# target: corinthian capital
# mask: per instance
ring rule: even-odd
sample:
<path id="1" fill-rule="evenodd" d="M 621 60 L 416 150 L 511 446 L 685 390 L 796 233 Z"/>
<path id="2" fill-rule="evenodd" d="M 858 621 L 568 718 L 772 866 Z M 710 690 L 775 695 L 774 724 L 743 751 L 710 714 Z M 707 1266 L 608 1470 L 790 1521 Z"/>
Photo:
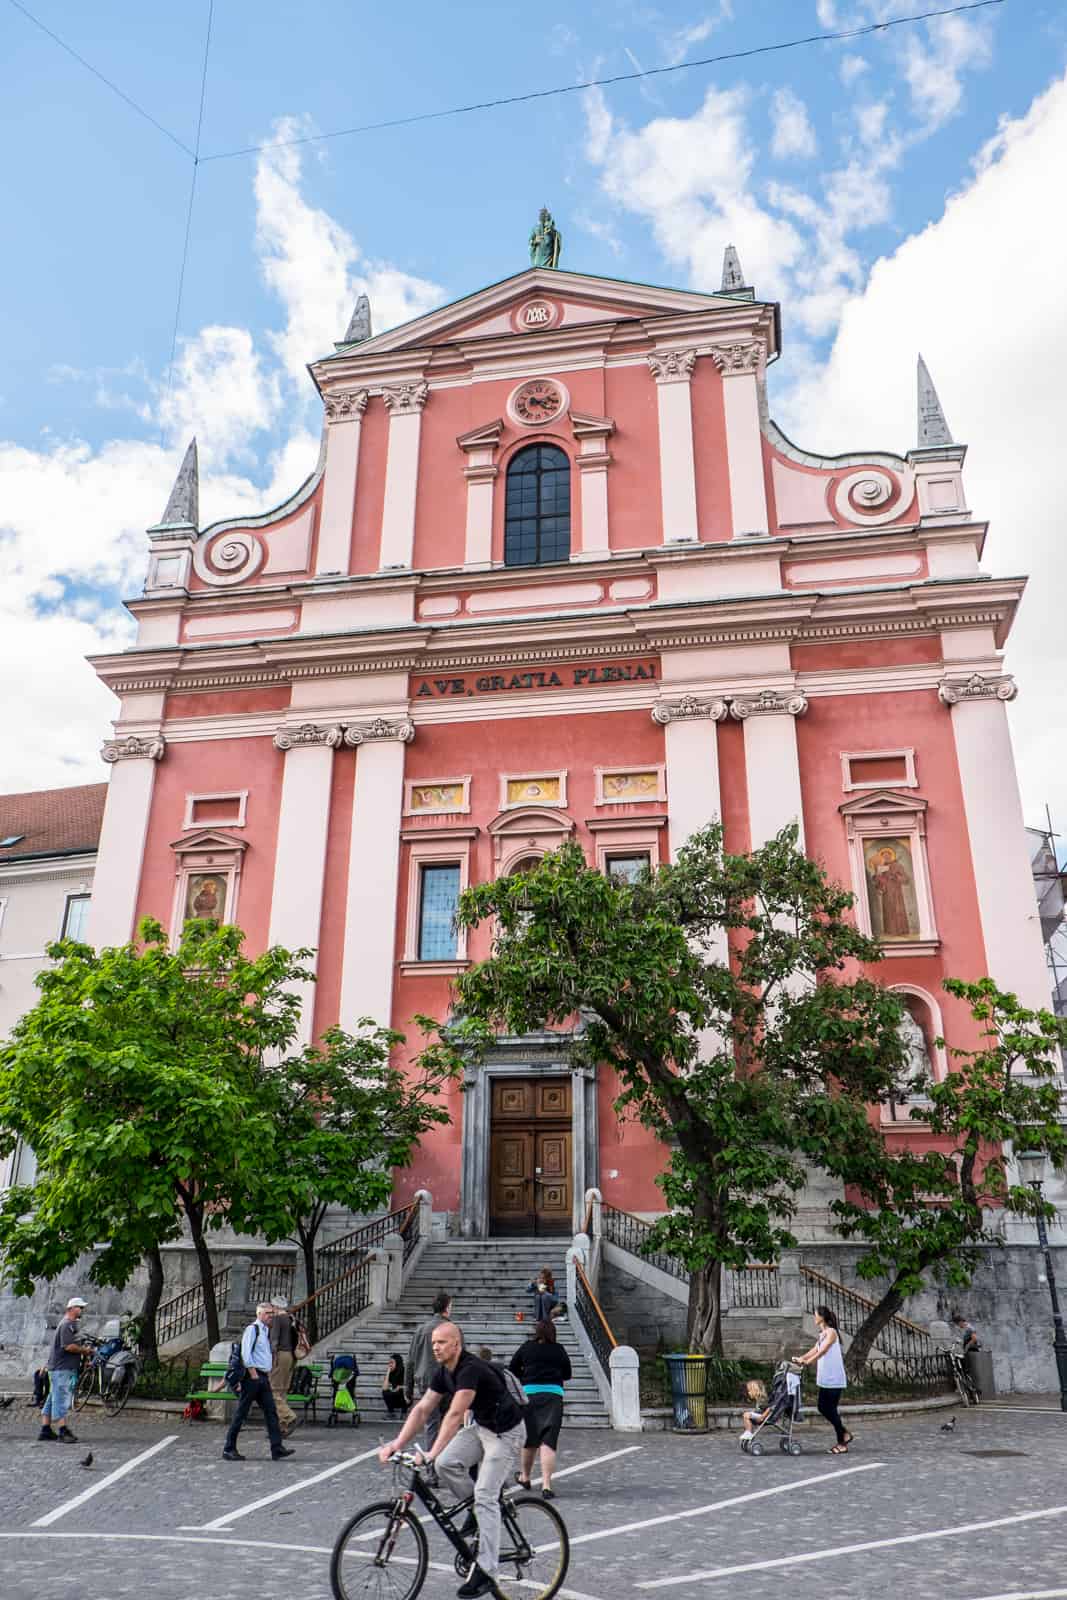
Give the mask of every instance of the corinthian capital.
<path id="1" fill-rule="evenodd" d="M 965 680 L 942 680 L 938 688 L 938 695 L 942 703 L 951 706 L 960 703 L 988 699 L 995 699 L 1006 702 L 1014 699 L 1018 692 L 1015 680 L 1008 675 L 991 678 L 975 673 Z"/>
<path id="2" fill-rule="evenodd" d="M 285 752 L 291 749 L 321 746 L 336 748 L 342 744 L 342 728 L 338 724 L 322 725 L 309 722 L 300 725 L 292 726 L 284 726 L 275 733 L 273 741 L 274 747 Z"/>
<path id="3" fill-rule="evenodd" d="M 326 417 L 329 422 L 335 422 L 359 419 L 363 416 L 369 399 L 369 392 L 365 389 L 349 391 L 340 391 L 326 395 L 324 400 Z"/>
<path id="4" fill-rule="evenodd" d="M 690 380 L 695 365 L 696 353 L 695 349 L 673 350 L 661 350 L 647 356 L 648 365 L 656 383 L 686 382 Z"/>
<path id="5" fill-rule="evenodd" d="M 717 347 L 711 353 L 717 367 L 726 376 L 757 373 L 760 369 L 764 356 L 763 346 L 757 342 L 746 342 Z"/>
<path id="6" fill-rule="evenodd" d="M 101 752 L 102 759 L 109 765 L 122 760 L 136 759 L 161 760 L 165 752 L 165 740 L 161 734 L 141 736 L 130 735 L 105 742 Z"/>
<path id="7" fill-rule="evenodd" d="M 752 698 L 737 697 L 731 700 L 730 715 L 736 720 L 743 721 L 753 715 L 776 714 L 802 715 L 808 710 L 808 699 L 798 691 L 776 691 L 772 689 L 765 689 Z"/>
<path id="8" fill-rule="evenodd" d="M 384 717 L 377 717 L 366 723 L 350 725 L 346 729 L 344 735 L 344 743 L 351 747 L 358 747 L 365 742 L 397 739 L 403 743 L 411 743 L 415 736 L 414 724 L 408 719 L 403 718 L 391 719 Z"/>
<path id="9" fill-rule="evenodd" d="M 727 706 L 724 700 L 717 698 L 701 698 L 687 693 L 675 701 L 660 700 L 652 707 L 651 714 L 653 721 L 664 726 L 677 721 L 707 718 L 715 722 L 723 721 L 727 714 Z"/>
<path id="10" fill-rule="evenodd" d="M 422 380 L 382 388 L 382 398 L 391 415 L 402 415 L 421 412 L 428 398 L 429 386 L 427 381 Z"/>

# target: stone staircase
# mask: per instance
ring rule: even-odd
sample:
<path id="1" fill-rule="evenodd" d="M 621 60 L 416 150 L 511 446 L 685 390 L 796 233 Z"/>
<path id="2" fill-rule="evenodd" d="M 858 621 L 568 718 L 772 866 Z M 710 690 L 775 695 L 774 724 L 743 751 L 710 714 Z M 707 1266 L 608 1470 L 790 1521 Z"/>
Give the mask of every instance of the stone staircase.
<path id="1" fill-rule="evenodd" d="M 319 1361 L 339 1351 L 354 1353 L 360 1369 L 356 1390 L 364 1425 L 383 1432 L 391 1426 L 381 1396 L 381 1383 L 390 1354 L 398 1351 L 406 1360 L 414 1330 L 431 1315 L 432 1300 L 440 1288 L 453 1295 L 453 1316 L 463 1330 L 466 1345 L 475 1350 L 487 1344 L 496 1360 L 506 1362 L 531 1333 L 533 1297 L 524 1291 L 542 1265 L 551 1268 L 561 1297 L 566 1298 L 565 1251 L 569 1240 L 503 1239 L 497 1240 L 431 1242 L 425 1246 L 403 1288 L 399 1302 L 365 1314 L 320 1342 L 313 1355 Z M 557 1339 L 570 1355 L 574 1377 L 566 1389 L 565 1425 L 587 1428 L 610 1428 L 610 1417 L 568 1316 L 557 1323 Z M 517 1310 L 526 1313 L 522 1324 L 515 1321 Z M 323 1380 L 323 1397 L 330 1391 Z"/>

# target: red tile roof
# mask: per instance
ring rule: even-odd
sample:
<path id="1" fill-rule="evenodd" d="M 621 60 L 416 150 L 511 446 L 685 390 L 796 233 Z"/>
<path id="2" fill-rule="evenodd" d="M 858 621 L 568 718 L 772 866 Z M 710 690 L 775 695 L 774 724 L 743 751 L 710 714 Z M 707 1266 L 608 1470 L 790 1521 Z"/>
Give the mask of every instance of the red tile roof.
<path id="1" fill-rule="evenodd" d="M 7 848 L 0 848 L 0 864 L 33 857 L 95 851 L 98 846 L 108 786 L 106 782 L 88 785 L 18 794 L 0 794 L 0 841 L 15 835 L 17 842 Z"/>

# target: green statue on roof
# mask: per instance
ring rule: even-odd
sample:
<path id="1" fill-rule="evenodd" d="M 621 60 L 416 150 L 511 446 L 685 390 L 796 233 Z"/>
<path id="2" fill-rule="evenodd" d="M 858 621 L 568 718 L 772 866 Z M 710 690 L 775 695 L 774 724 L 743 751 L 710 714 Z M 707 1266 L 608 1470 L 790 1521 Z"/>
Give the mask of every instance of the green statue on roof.
<path id="1" fill-rule="evenodd" d="M 538 223 L 530 234 L 530 264 L 534 267 L 558 268 L 562 242 L 562 237 L 548 209 L 543 207 L 540 212 Z"/>

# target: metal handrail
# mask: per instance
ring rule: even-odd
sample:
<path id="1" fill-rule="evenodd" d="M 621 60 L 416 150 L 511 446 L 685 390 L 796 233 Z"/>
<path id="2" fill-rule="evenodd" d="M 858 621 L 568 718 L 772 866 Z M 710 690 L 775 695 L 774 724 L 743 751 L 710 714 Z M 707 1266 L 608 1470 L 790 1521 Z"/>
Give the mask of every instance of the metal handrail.
<path id="1" fill-rule="evenodd" d="M 418 1200 L 412 1202 L 408 1208 L 408 1213 L 399 1230 L 403 1243 L 403 1250 L 402 1261 L 405 1266 L 419 1242 L 421 1235 L 421 1206 Z"/>
<path id="2" fill-rule="evenodd" d="M 854 1336 L 877 1303 L 859 1291 L 848 1288 L 814 1269 L 802 1264 L 800 1270 L 805 1283 L 807 1311 L 815 1311 L 819 1299 L 824 1299 L 835 1312 L 844 1331 Z M 905 1317 L 893 1313 L 877 1336 L 875 1345 L 889 1356 L 898 1357 L 916 1353 L 917 1349 L 925 1353 L 933 1349 L 933 1342 L 928 1331 Z"/>
<path id="3" fill-rule="evenodd" d="M 388 1234 L 402 1229 L 400 1219 L 410 1222 L 411 1205 L 390 1212 L 369 1222 L 321 1247 L 316 1253 L 316 1277 L 338 1276 L 351 1265 L 359 1264 L 357 1259 L 365 1251 L 383 1243 Z"/>
<path id="4" fill-rule="evenodd" d="M 368 1251 L 361 1259 L 330 1282 L 290 1308 L 290 1316 L 306 1318 L 309 1308 L 314 1308 L 316 1325 L 314 1337 L 317 1342 L 327 1337 L 346 1321 L 370 1304 L 368 1273 L 373 1251 Z M 340 1286 L 351 1284 L 361 1274 L 364 1279 L 362 1294 L 349 1295 Z"/>
<path id="5" fill-rule="evenodd" d="M 859 1291 L 841 1284 L 815 1269 L 801 1263 L 800 1270 L 802 1275 L 824 1286 L 853 1301 L 861 1303 L 867 1311 L 875 1308 L 877 1302 Z M 892 1318 L 893 1322 L 906 1328 L 913 1334 L 928 1341 L 932 1338 L 927 1329 L 898 1313 L 894 1313 Z"/>
<path id="6" fill-rule="evenodd" d="M 253 1263 L 249 1269 L 249 1303 L 256 1304 L 282 1294 L 287 1298 L 291 1295 L 295 1273 L 295 1265 L 280 1263 Z"/>
<path id="7" fill-rule="evenodd" d="M 679 1258 L 664 1250 L 647 1250 L 644 1244 L 654 1225 L 633 1214 L 607 1204 L 601 1204 L 601 1227 L 602 1237 L 622 1249 L 647 1261 L 669 1275 L 688 1283 L 691 1275 L 689 1270 Z"/>
<path id="8" fill-rule="evenodd" d="M 158 1306 L 156 1314 L 156 1331 L 157 1343 L 161 1346 L 205 1319 L 203 1283 L 191 1287 Z M 213 1273 L 213 1281 L 217 1311 L 223 1309 L 228 1295 L 230 1270 L 229 1265 Z"/>
<path id="9" fill-rule="evenodd" d="M 730 1269 L 730 1283 L 734 1306 L 740 1309 L 779 1307 L 781 1299 L 779 1271 L 775 1264 L 746 1263 L 742 1268 Z"/>
<path id="10" fill-rule="evenodd" d="M 579 1262 L 574 1260 L 577 1290 L 574 1308 L 580 1319 L 599 1363 L 605 1375 L 610 1375 L 610 1354 L 617 1346 L 617 1341 L 585 1273 Z"/>

